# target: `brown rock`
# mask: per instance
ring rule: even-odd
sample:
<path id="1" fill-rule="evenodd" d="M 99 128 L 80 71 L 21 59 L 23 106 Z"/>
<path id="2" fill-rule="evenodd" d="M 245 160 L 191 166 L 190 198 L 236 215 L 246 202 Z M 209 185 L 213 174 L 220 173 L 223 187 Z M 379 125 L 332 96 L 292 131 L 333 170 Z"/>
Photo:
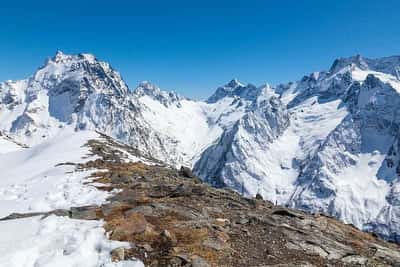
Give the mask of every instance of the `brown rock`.
<path id="1" fill-rule="evenodd" d="M 177 240 L 174 234 L 167 230 L 163 230 L 161 234 L 161 239 L 163 243 L 164 244 L 170 247 L 173 247 L 177 245 Z"/>
<path id="2" fill-rule="evenodd" d="M 87 206 L 85 207 L 73 207 L 70 209 L 71 213 L 71 218 L 75 219 L 94 220 L 98 219 L 97 212 L 96 214 L 97 208 L 96 206 Z"/>
<path id="3" fill-rule="evenodd" d="M 187 178 L 193 178 L 194 176 L 191 169 L 187 167 L 181 166 L 180 170 L 179 171 L 179 175 L 180 175 Z"/>
<path id="4" fill-rule="evenodd" d="M 135 234 L 144 232 L 146 229 L 147 222 L 143 215 L 139 213 L 130 213 L 129 216 L 125 222 L 126 222 L 126 224 L 122 226 L 124 226 L 130 230 L 130 233 Z"/>
<path id="5" fill-rule="evenodd" d="M 217 238 L 218 240 L 223 242 L 224 243 L 228 242 L 230 238 L 229 235 L 224 232 L 219 231 L 218 233 L 217 231 Z"/>
<path id="6" fill-rule="evenodd" d="M 125 258 L 125 248 L 121 247 L 120 247 L 118 248 L 117 248 L 111 251 L 111 257 L 113 261 L 123 261 Z"/>
<path id="7" fill-rule="evenodd" d="M 113 220 L 108 224 L 113 224 L 109 226 L 107 226 L 107 228 L 111 228 L 113 231 L 112 236 L 111 234 L 112 239 L 119 240 L 124 240 L 128 238 L 129 236 L 142 233 L 146 231 L 148 224 L 146 220 L 142 214 L 134 212 L 132 212 L 126 217 L 115 219 L 117 220 Z"/>
<path id="8" fill-rule="evenodd" d="M 141 245 L 140 247 L 141 247 L 147 252 L 152 252 L 153 250 L 153 249 L 150 245 L 146 243 L 146 244 Z"/>
<path id="9" fill-rule="evenodd" d="M 203 257 L 195 256 L 192 261 L 192 267 L 210 267 L 210 266 L 207 262 L 207 261 L 202 258 Z"/>
<path id="10" fill-rule="evenodd" d="M 221 226 L 226 226 L 230 224 L 230 221 L 228 219 L 222 218 L 216 218 L 214 222 L 214 224 Z"/>
<path id="11" fill-rule="evenodd" d="M 206 247 L 211 248 L 218 251 L 221 250 L 226 249 L 228 247 L 226 243 L 218 239 L 209 238 L 205 240 L 204 240 L 202 244 Z"/>

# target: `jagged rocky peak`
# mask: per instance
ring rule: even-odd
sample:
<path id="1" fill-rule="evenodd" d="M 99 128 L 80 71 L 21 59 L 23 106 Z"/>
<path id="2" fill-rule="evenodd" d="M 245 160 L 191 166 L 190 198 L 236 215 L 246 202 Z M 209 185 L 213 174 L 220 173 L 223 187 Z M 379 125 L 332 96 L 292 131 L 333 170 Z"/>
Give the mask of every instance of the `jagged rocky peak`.
<path id="1" fill-rule="evenodd" d="M 374 59 L 369 60 L 369 65 L 372 70 L 392 75 L 398 79 L 400 79 L 400 56 L 389 56 L 391 57 L 386 57 L 382 58 Z"/>
<path id="2" fill-rule="evenodd" d="M 58 50 L 55 55 L 51 58 L 49 59 L 52 61 L 56 63 L 58 63 L 64 61 L 70 60 L 74 57 L 72 55 L 68 55 L 63 53 L 62 51 Z"/>
<path id="3" fill-rule="evenodd" d="M 237 78 L 233 79 L 229 82 L 223 86 L 217 88 L 217 89 L 214 94 L 210 97 L 208 98 L 207 102 L 209 103 L 213 103 L 217 102 L 223 98 L 227 96 L 232 96 L 234 90 L 240 87 L 244 87 L 244 86 Z"/>
<path id="4" fill-rule="evenodd" d="M 360 55 L 355 55 L 357 56 L 353 56 L 346 58 L 340 58 L 335 60 L 331 67 L 329 72 L 333 74 L 347 67 L 353 68 L 356 67 L 362 70 L 368 70 L 380 72 L 392 75 L 399 79 L 400 77 L 400 56 L 394 56 L 379 58 L 374 59 L 366 58 Z"/>
<path id="5" fill-rule="evenodd" d="M 350 66 L 354 66 L 353 65 L 363 70 L 365 70 L 369 68 L 367 60 L 360 55 L 356 55 L 346 58 L 339 58 L 335 60 L 330 69 L 331 74 L 332 73 L 335 73 L 341 70 L 346 67 Z"/>
<path id="6" fill-rule="evenodd" d="M 236 78 L 232 79 L 228 84 L 227 83 L 225 87 L 229 87 L 233 89 L 239 86 L 245 86 L 237 79 Z"/>
<path id="7" fill-rule="evenodd" d="M 161 92 L 160 88 L 148 81 L 141 81 L 134 91 L 134 95 L 135 94 L 139 96 L 143 96 L 145 95 L 152 96 L 156 95 L 161 94 Z"/>
<path id="8" fill-rule="evenodd" d="M 63 60 L 67 57 L 62 51 L 58 50 L 54 56 L 53 56 L 52 60 L 55 62 L 59 62 Z"/>
<path id="9" fill-rule="evenodd" d="M 155 100 L 160 102 L 167 107 L 173 105 L 175 105 L 179 107 L 181 106 L 180 101 L 181 100 L 186 99 L 177 93 L 173 91 L 169 91 L 169 92 L 161 90 L 159 87 L 147 81 L 142 81 L 133 92 L 133 94 L 139 97 L 147 96 Z"/>
<path id="10" fill-rule="evenodd" d="M 97 59 L 93 54 L 87 53 L 81 53 L 74 55 L 65 54 L 65 53 L 59 50 L 56 53 L 50 60 L 56 63 L 60 63 L 75 60 L 80 60 L 85 61 L 89 63 L 94 64 L 96 63 Z"/>
<path id="11" fill-rule="evenodd" d="M 91 92 L 94 91 L 110 94 L 115 94 L 119 96 L 126 96 L 129 90 L 119 73 L 112 68 L 108 63 L 98 60 L 94 55 L 84 53 L 73 55 L 64 54 L 64 53 L 58 50 L 53 57 L 47 60 L 45 64 L 37 71 L 29 81 L 30 82 L 29 87 L 36 89 L 58 90 L 61 85 L 63 93 L 68 87 L 70 90 L 87 91 Z"/>
<path id="12" fill-rule="evenodd" d="M 103 130 L 108 127 L 115 130 L 119 135 L 127 136 L 127 129 L 121 126 L 129 123 L 129 119 L 126 113 L 132 112 L 136 114 L 136 105 L 134 100 L 131 96 L 128 88 L 119 73 L 114 70 L 108 63 L 97 60 L 94 55 L 88 54 L 67 55 L 60 51 L 47 60 L 44 65 L 35 72 L 29 79 L 5 85 L 5 90 L 0 91 L 0 109 L 2 104 L 10 110 L 22 110 L 23 112 L 10 113 L 10 117 L 0 126 L 4 130 L 13 134 L 19 142 L 31 145 L 39 143 L 44 138 L 55 135 L 57 131 L 66 125 L 80 129 L 92 129 Z"/>
<path id="13" fill-rule="evenodd" d="M 237 79 L 232 79 L 230 82 L 223 86 L 217 88 L 217 89 L 213 95 L 207 99 L 207 103 L 215 103 L 222 99 L 226 97 L 239 97 L 243 99 L 250 100 L 254 100 L 261 92 L 263 87 L 257 87 L 253 84 L 249 84 L 245 85 L 242 83 Z"/>

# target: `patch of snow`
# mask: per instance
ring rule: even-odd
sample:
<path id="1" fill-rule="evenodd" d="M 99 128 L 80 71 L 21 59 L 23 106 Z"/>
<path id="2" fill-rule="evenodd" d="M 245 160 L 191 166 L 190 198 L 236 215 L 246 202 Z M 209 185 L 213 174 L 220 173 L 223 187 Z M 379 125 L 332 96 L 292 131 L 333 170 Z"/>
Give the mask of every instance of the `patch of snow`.
<path id="1" fill-rule="evenodd" d="M 364 153 L 357 156 L 355 165 L 344 169 L 337 175 L 332 175 L 336 190 L 337 193 L 334 202 L 336 215 L 342 220 L 347 223 L 351 223 L 360 228 L 365 224 L 375 219 L 379 213 L 381 209 L 386 203 L 386 196 L 391 188 L 389 186 L 385 181 L 376 179 L 377 172 L 383 161 L 385 156 L 377 151 L 370 153 Z"/>
<path id="2" fill-rule="evenodd" d="M 93 186 L 83 184 L 92 171 L 76 171 L 74 165 L 61 165 L 65 163 L 79 163 L 87 161 L 94 158 L 87 158 L 89 152 L 88 148 L 84 146 L 87 141 L 98 137 L 97 133 L 87 131 L 73 132 L 68 131 L 33 147 L 3 154 L 0 154 L 0 218 L 14 212 L 26 212 L 47 211 L 59 208 L 68 208 L 72 206 L 78 206 L 103 203 L 110 193 L 98 190 Z"/>
<path id="3" fill-rule="evenodd" d="M 0 135 L 0 154 L 4 154 L 15 151 L 22 149 L 23 149 L 21 146 L 4 137 Z"/>
<path id="4" fill-rule="evenodd" d="M 144 267 L 143 263 L 137 260 L 114 262 L 111 261 L 110 252 L 117 247 L 129 247 L 129 243 L 125 242 L 111 241 L 106 238 L 106 234 L 101 221 L 91 221 L 70 219 L 66 217 L 59 217 L 52 215 L 43 219 L 36 217 L 14 220 L 0 221 L 1 234 L 0 243 L 0 261 L 2 266 L 13 267 L 68 267 L 75 266 L 96 267 L 100 266 L 115 267 Z"/>
<path id="5" fill-rule="evenodd" d="M 289 110 L 292 115 L 291 118 L 291 128 L 295 135 L 299 137 L 298 147 L 296 147 L 296 159 L 303 160 L 309 155 L 314 153 L 319 146 L 326 138 L 340 123 L 344 119 L 348 113 L 347 108 L 343 105 L 340 99 L 335 100 L 320 104 L 317 97 L 311 97 L 299 105 Z"/>

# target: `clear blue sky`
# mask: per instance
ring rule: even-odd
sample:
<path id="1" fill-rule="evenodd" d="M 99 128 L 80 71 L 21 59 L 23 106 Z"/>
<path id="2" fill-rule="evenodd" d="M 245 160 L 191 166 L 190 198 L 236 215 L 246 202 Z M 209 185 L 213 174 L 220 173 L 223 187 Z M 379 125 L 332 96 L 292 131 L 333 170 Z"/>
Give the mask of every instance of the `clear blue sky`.
<path id="1" fill-rule="evenodd" d="M 299 79 L 305 74 L 318 70 L 328 69 L 335 58 L 359 53 L 368 57 L 378 57 L 400 54 L 400 0 L 378 1 L 374 0 L 296 1 L 281 0 L 277 1 L 216 1 L 118 1 L 88 1 L 84 0 L 54 1 L 5 1 L 0 2 L 0 80 L 25 78 L 59 49 L 67 53 L 89 52 L 108 62 L 120 72 L 130 87 L 134 88 L 140 80 L 149 80 L 164 89 L 173 90 L 193 98 L 204 98 L 211 94 L 216 87 L 227 82 L 233 77 L 259 85 L 265 83 L 275 84 Z"/>

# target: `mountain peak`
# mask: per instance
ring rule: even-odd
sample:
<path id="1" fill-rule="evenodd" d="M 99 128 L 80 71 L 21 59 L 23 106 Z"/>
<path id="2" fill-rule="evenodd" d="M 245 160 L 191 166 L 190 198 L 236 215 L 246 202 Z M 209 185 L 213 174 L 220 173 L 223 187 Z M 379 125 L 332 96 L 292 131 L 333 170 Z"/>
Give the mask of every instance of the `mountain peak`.
<path id="1" fill-rule="evenodd" d="M 169 92 L 163 91 L 157 86 L 147 81 L 141 81 L 133 93 L 137 96 L 140 97 L 144 96 L 148 96 L 153 99 L 160 102 L 161 103 L 166 106 L 171 106 L 174 102 L 179 108 L 180 104 L 179 101 L 184 98 L 180 96 L 180 95 L 173 91 Z"/>
<path id="2" fill-rule="evenodd" d="M 76 94 L 82 97 L 94 92 L 101 92 L 109 94 L 114 94 L 118 96 L 126 96 L 128 93 L 128 88 L 119 73 L 112 68 L 107 62 L 98 61 L 94 55 L 86 53 L 74 54 L 66 54 L 61 51 L 57 51 L 55 55 L 47 60 L 44 65 L 37 70 L 31 78 L 28 87 L 36 91 L 43 89 L 47 90 L 53 94 L 60 94 L 66 92 L 71 92 L 72 96 Z"/>
<path id="3" fill-rule="evenodd" d="M 369 68 L 368 59 L 365 58 L 358 54 L 357 55 L 345 58 L 339 58 L 335 60 L 330 69 L 330 73 L 335 73 L 346 67 L 354 65 L 359 68 L 363 70 L 365 70 Z"/>
<path id="4" fill-rule="evenodd" d="M 60 50 L 59 49 L 51 59 L 51 61 L 52 61 L 57 63 L 65 60 L 66 59 L 72 57 L 64 53 Z"/>
<path id="5" fill-rule="evenodd" d="M 252 100 L 261 92 L 261 88 L 259 88 L 256 86 L 250 83 L 246 85 L 242 84 L 239 80 L 235 79 L 233 79 L 227 84 L 221 87 L 218 87 L 214 94 L 210 97 L 207 100 L 208 103 L 213 103 L 217 102 L 225 97 L 238 97 L 243 98 L 248 100 Z"/>
<path id="6" fill-rule="evenodd" d="M 95 63 L 96 62 L 96 58 L 93 54 L 87 53 L 80 53 L 78 56 L 79 58 L 87 61 L 91 63 Z"/>
<path id="7" fill-rule="evenodd" d="M 54 57 L 55 58 L 63 57 L 65 55 L 61 50 L 57 50 L 57 51 Z"/>
<path id="8" fill-rule="evenodd" d="M 374 71 L 381 72 L 395 76 L 399 79 L 400 77 L 400 56 L 394 56 L 379 58 L 372 59 L 370 58 L 366 58 L 360 55 L 357 55 L 346 58 L 339 58 L 335 60 L 331 67 L 329 72 L 333 74 L 345 68 L 350 66 L 350 67 L 354 66 L 362 70 L 370 70 Z"/>
<path id="9" fill-rule="evenodd" d="M 239 86 L 244 86 L 238 79 L 234 78 L 235 79 L 232 79 L 229 83 L 224 86 L 226 87 L 235 88 Z"/>
<path id="10" fill-rule="evenodd" d="M 85 61 L 91 64 L 93 64 L 97 61 L 96 57 L 92 54 L 88 53 L 70 54 L 66 54 L 60 50 L 59 49 L 51 59 L 52 62 L 55 63 L 63 63 L 70 60 Z"/>
<path id="11" fill-rule="evenodd" d="M 138 85 L 134 91 L 134 94 L 141 96 L 146 95 L 152 96 L 153 95 L 157 95 L 161 93 L 161 92 L 160 88 L 148 81 L 141 81 Z"/>

